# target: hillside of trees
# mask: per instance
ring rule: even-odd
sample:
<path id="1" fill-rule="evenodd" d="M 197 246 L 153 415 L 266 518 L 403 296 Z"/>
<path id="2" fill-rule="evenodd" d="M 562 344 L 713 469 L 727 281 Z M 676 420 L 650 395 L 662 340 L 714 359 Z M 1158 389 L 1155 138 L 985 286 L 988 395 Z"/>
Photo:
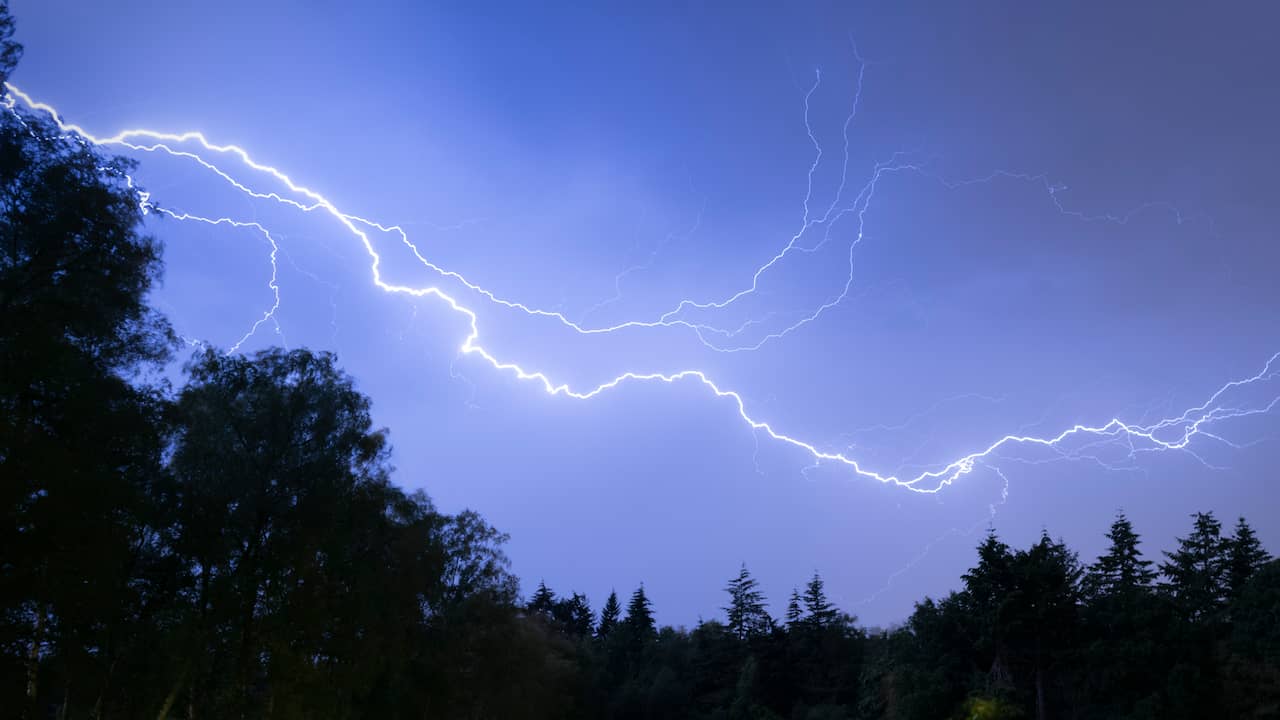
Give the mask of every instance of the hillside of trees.
<path id="1" fill-rule="evenodd" d="M 386 431 L 373 426 L 369 403 L 329 353 L 276 350 L 245 356 L 202 350 L 188 359 L 180 388 L 163 379 L 179 348 L 169 324 L 146 300 L 162 273 L 162 245 L 146 233 L 129 161 L 111 156 L 16 106 L 0 110 L 0 718 L 676 718 L 921 718 L 1256 718 L 1280 716 L 1280 571 L 1243 518 L 1225 529 L 1211 513 L 1196 514 L 1174 551 L 1148 559 L 1128 518 L 1116 515 L 1105 555 L 1087 562 L 1047 533 L 1028 548 L 1010 548 L 992 530 L 979 545 L 973 566 L 946 598 L 924 598 L 900 627 L 872 633 L 829 601 L 818 573 L 787 599 L 782 617 L 771 617 L 763 593 L 745 565 L 726 569 L 724 606 L 693 629 L 659 627 L 644 586 L 594 605 L 583 594 L 538 586 L 525 598 L 502 550 L 507 537 L 474 512 L 441 513 L 422 492 L 406 492 L 393 482 Z M 7 8 L 0 2 L 0 81 L 21 56 Z"/>

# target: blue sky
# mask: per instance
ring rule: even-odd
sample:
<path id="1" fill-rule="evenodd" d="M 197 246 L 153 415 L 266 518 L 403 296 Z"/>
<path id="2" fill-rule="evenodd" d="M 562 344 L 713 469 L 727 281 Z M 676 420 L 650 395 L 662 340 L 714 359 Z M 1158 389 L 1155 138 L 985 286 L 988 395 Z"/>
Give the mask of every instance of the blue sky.
<path id="1" fill-rule="evenodd" d="M 803 248 L 762 276 L 758 291 L 722 312 L 688 313 L 686 320 L 746 329 L 732 341 L 752 346 L 851 289 L 816 320 L 751 352 L 712 352 L 684 327 L 581 336 L 554 322 L 497 307 L 432 275 L 390 234 L 372 236 L 389 282 L 439 284 L 476 309 L 486 349 L 585 389 L 623 373 L 701 369 L 741 395 L 751 415 L 882 472 L 944 464 L 1013 431 L 1053 435 L 1076 422 L 1151 421 L 1199 404 L 1226 381 L 1255 374 L 1280 346 L 1275 209 L 1280 102 L 1272 75 L 1280 56 L 1268 37 L 1278 12 L 1259 3 L 1199 9 L 993 3 L 980 6 L 868 3 L 522 7 L 314 2 L 188 4 L 14 0 L 12 7 L 27 54 L 12 80 L 97 135 L 142 126 L 236 143 L 353 214 L 404 227 L 425 256 L 499 295 L 594 327 L 657 316 L 683 299 L 710 300 L 735 294 L 805 223 L 831 207 L 846 208 L 882 163 L 894 163 L 863 208 L 801 234 Z M 1153 552 L 1184 532 L 1195 509 L 1248 515 L 1272 549 L 1278 548 L 1275 414 L 1214 425 L 1237 449 L 1200 437 L 1187 452 L 1144 454 L 1122 471 L 1012 447 L 933 496 L 878 484 L 749 431 L 730 403 L 695 383 L 624 385 L 586 402 L 553 396 L 458 351 L 468 323 L 438 301 L 386 294 L 371 284 L 368 255 L 336 221 L 247 198 L 189 161 L 142 153 L 138 178 L 164 208 L 264 224 L 278 240 L 279 310 L 242 348 L 282 343 L 335 350 L 392 431 L 399 482 L 426 489 L 446 511 L 472 506 L 512 536 L 509 551 L 524 584 L 587 592 L 597 608 L 611 587 L 625 594 L 643 580 L 664 623 L 688 624 L 719 613 L 723 585 L 743 561 L 759 576 L 779 613 L 789 590 L 820 569 L 841 606 L 873 624 L 903 619 L 915 599 L 955 587 L 989 521 L 1015 545 L 1048 530 L 1092 557 L 1116 508 L 1127 510 Z M 151 228 L 166 243 L 167 280 L 155 297 L 185 335 L 229 347 L 272 305 L 270 248 L 259 234 L 167 220 Z M 1278 394 L 1275 380 L 1229 399 L 1252 408 Z M 266 191 L 280 186 L 231 162 L 236 176 Z M 858 100 L 845 162 L 842 126 Z M 1124 455 L 1111 445 L 1093 453 L 1112 465 Z"/>

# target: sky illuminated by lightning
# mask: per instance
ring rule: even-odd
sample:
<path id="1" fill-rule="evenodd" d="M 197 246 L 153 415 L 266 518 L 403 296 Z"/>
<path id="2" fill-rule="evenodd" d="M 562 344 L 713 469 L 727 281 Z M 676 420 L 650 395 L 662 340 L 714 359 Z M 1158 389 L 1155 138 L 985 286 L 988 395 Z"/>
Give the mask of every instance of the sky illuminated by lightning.
<path id="1" fill-rule="evenodd" d="M 1155 543 L 1192 507 L 1256 516 L 1276 494 L 1254 474 L 1276 455 L 1280 335 L 1265 309 L 1280 297 L 1264 268 L 1280 259 L 1263 241 L 1275 233 L 1248 205 L 1210 203 L 1212 184 L 1187 171 L 1200 152 L 1174 157 L 1159 188 L 1115 184 L 1125 165 L 1105 137 L 1062 170 L 1008 164 L 1020 158 L 999 146 L 1066 143 L 1062 133 L 998 132 L 1005 105 L 977 103 L 992 127 L 958 152 L 946 143 L 958 111 L 936 133 L 895 134 L 904 112 L 883 85 L 921 80 L 894 65 L 937 58 L 938 49 L 876 41 L 875 22 L 913 35 L 909 20 L 851 17 L 816 49 L 789 43 L 819 31 L 799 21 L 774 38 L 778 50 L 735 67 L 708 43 L 683 52 L 718 68 L 684 90 L 722 94 L 729 75 L 743 114 L 761 117 L 722 136 L 650 118 L 632 127 L 627 112 L 643 116 L 643 91 L 617 116 L 597 104 L 601 82 L 637 81 L 635 45 L 597 61 L 618 71 L 581 74 L 582 89 L 516 98 L 528 123 L 490 106 L 473 143 L 503 123 L 520 126 L 469 157 L 455 189 L 434 163 L 382 173 L 411 147 L 449 141 L 397 130 L 409 106 L 246 63 L 238 76 L 235 121 L 204 124 L 198 92 L 157 117 L 131 110 L 126 124 L 105 127 L 73 89 L 60 94 L 19 70 L 8 102 L 56 115 L 65 130 L 138 159 L 144 207 L 167 248 L 168 282 L 158 298 L 184 336 L 239 352 L 277 343 L 333 348 L 390 417 L 403 483 L 424 486 L 442 502 L 472 504 L 512 533 L 517 572 L 593 593 L 643 580 L 674 599 L 672 623 L 715 607 L 716 567 L 747 561 L 777 594 L 820 566 L 846 606 L 874 621 L 902 616 L 904 599 L 939 590 L 984 526 L 1100 532 L 1117 505 L 1159 521 Z M 316 131 L 299 115 L 257 122 L 288 103 L 251 99 L 275 83 L 320 96 L 331 114 L 359 113 L 362 141 Z M 398 206 L 381 198 L 463 193 L 517 173 L 522 187 L 510 204 L 422 219 L 420 201 Z M 180 43 L 164 46 L 184 83 L 197 89 L 212 76 L 197 59 L 246 53 L 247 34 L 228 33 L 185 54 Z M 469 73 L 466 47 L 436 57 L 457 62 L 469 108 L 508 94 L 519 78 Z M 670 142 L 671 156 L 655 163 L 618 145 L 620 134 L 583 121 L 590 114 Z M 480 18 L 441 17 L 436 32 L 500 34 Z M 611 553 L 563 549 L 612 527 Z M 138 103 L 150 84 L 122 80 L 107 95 Z M 323 46 L 285 29 L 277 40 L 303 56 Z M 548 150 L 528 146 L 541 117 L 555 119 Z M 636 36 L 671 43 L 684 35 L 651 21 Z M 981 87 L 1017 107 L 1016 77 Z M 672 114 L 712 107 L 658 92 Z M 671 60 L 646 69 L 652 82 L 691 67 Z M 1015 43 L 995 66 L 1003 73 L 1032 48 Z M 743 174 L 736 153 L 774 166 L 774 172 Z M 412 71 L 377 57 L 370 65 L 412 83 Z M 44 43 L 53 35 L 21 36 L 38 68 Z M 776 65 L 768 90 L 755 87 L 755 66 Z M 566 150 L 560 141 L 575 125 L 583 146 Z M 895 99 L 918 105 L 931 83 Z M 272 21 L 241 10 L 269 38 Z M 869 314 L 907 326 L 908 331 L 858 319 Z M 860 494 L 859 482 L 906 495 Z M 386 141 L 382 151 L 353 148 L 371 138 Z M 1172 91 L 1152 82 L 1150 106 Z M 1241 98 L 1275 114 L 1274 99 Z M 242 245 L 207 254 L 230 236 Z M 559 502 L 528 501 L 540 488 Z M 969 28 L 979 37 L 999 18 Z M 447 91 L 424 102 L 455 102 Z"/>

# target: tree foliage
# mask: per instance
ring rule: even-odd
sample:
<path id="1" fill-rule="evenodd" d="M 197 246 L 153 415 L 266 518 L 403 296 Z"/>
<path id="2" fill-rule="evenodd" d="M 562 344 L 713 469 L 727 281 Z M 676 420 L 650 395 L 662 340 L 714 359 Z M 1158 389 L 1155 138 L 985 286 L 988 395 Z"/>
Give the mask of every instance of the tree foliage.
<path id="1" fill-rule="evenodd" d="M 1254 531 L 1244 518 L 1239 517 L 1232 537 L 1227 540 L 1224 560 L 1225 568 L 1226 594 L 1229 599 L 1234 599 L 1240 596 L 1251 579 L 1271 558 Z"/>
<path id="2" fill-rule="evenodd" d="M 730 631 L 743 641 L 770 633 L 774 622 L 765 609 L 764 594 L 760 591 L 758 581 L 751 576 L 744 563 L 741 567 L 738 575 L 730 581 L 725 590 L 730 596 L 729 605 L 721 609 L 726 612 Z"/>
<path id="3" fill-rule="evenodd" d="M 1176 550 L 1164 553 L 1167 559 L 1160 567 L 1165 580 L 1161 585 L 1162 590 L 1172 598 L 1178 608 L 1191 620 L 1208 620 L 1215 616 L 1225 602 L 1227 577 L 1226 544 L 1221 536 L 1221 525 L 1211 512 L 1193 514 L 1193 530 L 1187 537 L 1178 539 L 1179 545 Z"/>
<path id="4" fill-rule="evenodd" d="M 1106 536 L 1110 542 L 1109 550 L 1090 566 L 1085 577 L 1085 591 L 1093 597 L 1129 597 L 1148 589 L 1156 576 L 1156 572 L 1150 569 L 1153 562 L 1144 558 L 1139 548 L 1140 540 L 1128 518 L 1121 511 L 1116 517 Z"/>
<path id="5" fill-rule="evenodd" d="M 20 59 L 24 48 L 13 40 L 15 29 L 14 23 L 8 7 L 8 0 L 0 0 L 0 86 L 7 82 L 9 75 Z"/>
<path id="6" fill-rule="evenodd" d="M 621 609 L 616 592 L 611 590 L 610 594 L 607 599 L 602 609 L 599 623 L 596 632 L 598 637 L 601 639 L 607 638 L 620 621 Z"/>

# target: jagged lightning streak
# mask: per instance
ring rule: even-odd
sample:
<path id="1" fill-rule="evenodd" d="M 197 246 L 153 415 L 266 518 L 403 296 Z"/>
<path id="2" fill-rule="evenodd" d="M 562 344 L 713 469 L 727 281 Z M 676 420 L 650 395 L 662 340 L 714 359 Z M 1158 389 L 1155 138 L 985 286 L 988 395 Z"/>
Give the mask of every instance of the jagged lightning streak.
<path id="1" fill-rule="evenodd" d="M 453 280 L 495 304 L 535 316 L 550 318 L 583 335 L 608 334 L 631 328 L 682 327 L 693 329 L 702 345 L 714 351 L 730 353 L 757 349 L 814 321 L 847 298 L 853 282 L 853 253 L 864 237 L 865 216 L 879 181 L 885 174 L 907 170 L 922 171 L 919 165 L 898 161 L 903 154 L 895 152 L 890 161 L 877 164 L 872 175 L 849 206 L 840 206 L 848 182 L 849 130 L 859 111 L 866 65 L 851 40 L 852 51 L 859 64 L 853 105 L 842 126 L 843 154 L 840 183 L 829 206 L 820 217 L 814 217 L 811 210 L 814 176 L 824 156 L 810 121 L 810 100 L 821 85 L 821 72 L 816 70 L 814 82 L 804 97 L 804 127 L 816 153 L 808 170 L 800 228 L 779 251 L 756 269 L 748 286 L 717 301 L 680 300 L 675 307 L 652 320 L 632 320 L 608 326 L 588 327 L 569 318 L 561 312 L 535 308 L 499 297 L 454 271 L 442 268 L 425 257 L 401 226 L 383 224 L 356 215 L 344 214 L 319 194 L 296 184 L 280 170 L 254 162 L 245 150 L 237 146 L 211 144 L 201 132 L 165 133 L 144 129 L 127 130 L 107 138 L 97 138 L 78 125 L 63 123 L 54 107 L 33 100 L 8 82 L 6 88 L 33 109 L 50 113 L 65 132 L 73 132 L 97 144 L 118 146 L 139 152 L 162 152 L 175 157 L 190 159 L 209 170 L 236 189 L 255 199 L 274 200 L 308 213 L 320 209 L 334 216 L 361 239 L 369 253 L 376 255 L 366 234 L 353 227 L 354 222 L 383 233 L 394 233 L 424 267 L 446 279 Z M 731 330 L 679 318 L 686 310 L 723 310 L 758 291 L 761 278 L 793 252 L 813 252 L 825 245 L 836 222 L 852 212 L 860 221 L 857 233 L 849 248 L 848 271 L 842 290 L 802 319 L 749 345 L 722 346 L 708 336 L 732 339 L 773 315 L 749 319 Z M 253 170 L 269 174 L 292 191 L 310 200 L 307 204 L 274 192 L 263 193 L 253 190 L 196 153 L 176 149 L 168 145 L 193 142 L 212 152 L 233 154 Z M 799 242 L 812 227 L 825 226 L 823 240 L 809 248 Z M 375 260 L 375 280 L 384 290 L 376 265 L 380 258 Z M 147 139 L 149 144 L 131 141 L 135 138 Z"/>
<path id="2" fill-rule="evenodd" d="M 150 201 L 150 193 L 135 186 L 133 178 L 125 174 L 124 179 L 128 188 L 138 193 L 140 209 L 144 215 L 153 214 L 181 221 L 195 222 L 213 226 L 224 226 L 253 229 L 262 235 L 271 249 L 269 256 L 271 271 L 268 285 L 273 297 L 273 304 L 244 334 L 231 345 L 226 354 L 234 354 L 252 337 L 263 324 L 269 321 L 274 324 L 277 334 L 284 338 L 284 333 L 275 315 L 281 303 L 278 281 L 278 267 L 277 258 L 281 248 L 266 227 L 257 222 L 235 220 L 228 218 L 212 219 L 184 212 L 177 212 L 161 207 Z M 31 107 L 49 112 L 63 132 L 73 132 L 96 144 L 100 144 L 95 139 L 76 128 L 63 124 L 54 110 L 47 106 L 36 107 L 26 95 L 20 92 L 14 93 L 21 97 Z M 6 110 L 14 114 L 18 121 L 31 130 L 22 117 L 15 112 L 15 94 L 6 94 L 1 103 Z M 203 341 L 182 336 L 183 341 L 190 346 L 204 346 Z M 13 89 L 6 83 L 6 88 Z"/>
<path id="3" fill-rule="evenodd" d="M 270 321 L 274 324 L 277 334 L 284 338 L 283 331 L 276 317 L 276 313 L 281 303 L 278 281 L 278 258 L 280 247 L 268 229 L 258 222 L 238 221 L 227 218 L 212 219 L 183 212 L 177 212 L 159 207 L 149 202 L 148 193 L 140 192 L 141 204 L 145 212 L 154 213 L 180 221 L 194 222 L 214 226 L 226 226 L 253 229 L 260 233 L 271 247 L 270 255 L 271 275 L 268 281 L 268 286 L 273 296 L 273 304 L 252 324 L 248 330 L 227 349 L 226 354 L 234 354 L 254 335 L 263 324 Z"/>
<path id="4" fill-rule="evenodd" d="M 892 162 L 878 164 L 871 178 L 851 204 L 840 206 L 846 179 L 843 175 L 835 200 L 820 218 L 811 217 L 812 178 L 822 151 L 815 138 L 818 155 L 810 169 L 802 227 L 783 249 L 756 271 L 749 287 L 717 302 L 681 301 L 676 308 L 651 321 L 630 321 L 613 326 L 589 328 L 573 322 L 559 312 L 539 309 L 501 298 L 459 274 L 428 261 L 400 226 L 388 225 L 344 212 L 321 193 L 295 182 L 283 171 L 257 161 L 241 146 L 215 144 L 200 132 L 170 133 L 141 128 L 122 131 L 114 136 L 97 137 L 77 125 L 65 123 L 53 107 L 36 101 L 13 85 L 7 84 L 10 108 L 16 97 L 34 111 L 47 112 L 64 132 L 76 134 L 97 145 L 122 147 L 141 152 L 160 152 L 194 161 L 250 197 L 276 201 L 306 212 L 323 211 L 359 239 L 369 257 L 373 283 L 386 292 L 436 300 L 467 319 L 469 331 L 459 349 L 460 355 L 476 355 L 496 370 L 539 385 L 547 393 L 585 401 L 625 383 L 660 382 L 670 384 L 688 382 L 703 385 L 714 397 L 728 401 L 752 432 L 808 454 L 813 463 L 836 463 L 859 476 L 919 493 L 937 493 L 1011 446 L 1040 447 L 1067 456 L 1081 449 L 1063 449 L 1075 438 L 1092 438 L 1091 443 L 1121 441 L 1130 448 L 1130 455 L 1161 450 L 1185 450 L 1198 435 L 1227 442 L 1205 426 L 1225 420 L 1269 413 L 1280 403 L 1280 394 L 1263 405 L 1235 407 L 1218 404 L 1224 395 L 1237 388 L 1270 382 L 1280 371 L 1275 369 L 1280 353 L 1272 356 L 1257 375 L 1224 384 L 1202 404 L 1175 416 L 1145 424 L 1127 423 L 1115 417 L 1099 425 L 1076 424 L 1051 437 L 1009 433 L 979 450 L 913 476 L 876 472 L 846 453 L 824 450 L 812 442 L 784 433 L 749 413 L 743 395 L 719 385 L 702 370 L 690 369 L 674 372 L 626 372 L 592 388 L 578 391 L 540 371 L 527 369 L 513 361 L 503 360 L 481 345 L 478 313 L 436 285 L 417 287 L 386 282 L 381 273 L 382 260 L 367 232 L 396 233 L 424 266 L 492 303 L 536 317 L 549 317 L 582 334 L 612 333 L 627 329 L 681 326 L 692 328 L 705 343 L 704 332 L 726 334 L 724 330 L 674 317 L 686 308 L 721 309 L 758 290 L 760 277 L 794 250 L 813 251 L 799 244 L 806 231 L 818 223 L 828 226 L 820 245 L 827 241 L 833 221 L 849 213 L 864 217 L 882 174 L 903 170 L 921 170 L 916 164 Z M 172 147 L 195 144 L 208 153 L 233 156 L 249 169 L 272 177 L 305 202 L 276 193 L 253 190 L 198 153 Z M 275 247 L 269 232 L 260 225 L 226 218 L 212 219 L 173 213 L 177 219 L 259 229 Z M 849 292 L 847 282 L 843 293 L 800 322 L 807 324 Z M 848 129 L 856 110 L 856 105 L 843 126 L 847 158 Z M 274 306 L 243 340 L 274 315 Z M 820 75 L 806 97 L 806 128 L 809 98 L 818 87 Z M 853 244 L 863 238 L 860 228 Z M 792 330 L 774 334 L 778 338 Z"/>

